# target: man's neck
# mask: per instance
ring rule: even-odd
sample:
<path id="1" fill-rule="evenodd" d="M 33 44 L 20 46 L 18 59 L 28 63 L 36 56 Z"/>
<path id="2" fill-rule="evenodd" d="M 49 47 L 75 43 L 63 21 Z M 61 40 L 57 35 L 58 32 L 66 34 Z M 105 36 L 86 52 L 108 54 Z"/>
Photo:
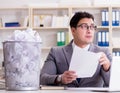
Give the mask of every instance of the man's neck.
<path id="1" fill-rule="evenodd" d="M 78 45 L 73 41 L 73 44 L 72 44 L 74 48 L 75 45 L 81 48 L 81 49 L 88 50 L 89 50 L 90 44 L 88 44 L 80 46 Z"/>
<path id="2" fill-rule="evenodd" d="M 75 45 L 76 45 L 81 48 L 84 48 L 88 46 L 89 45 L 91 44 L 79 44 L 73 41 Z"/>

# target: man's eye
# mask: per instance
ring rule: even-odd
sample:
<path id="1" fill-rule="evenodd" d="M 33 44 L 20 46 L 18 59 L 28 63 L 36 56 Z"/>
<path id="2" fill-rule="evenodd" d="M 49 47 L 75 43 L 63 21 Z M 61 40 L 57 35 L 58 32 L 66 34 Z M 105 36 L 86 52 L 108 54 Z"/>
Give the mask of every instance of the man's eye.
<path id="1" fill-rule="evenodd" d="M 83 25 L 83 27 L 87 28 L 88 26 L 87 25 Z"/>
<path id="2" fill-rule="evenodd" d="M 94 26 L 90 26 L 90 28 L 94 28 Z"/>

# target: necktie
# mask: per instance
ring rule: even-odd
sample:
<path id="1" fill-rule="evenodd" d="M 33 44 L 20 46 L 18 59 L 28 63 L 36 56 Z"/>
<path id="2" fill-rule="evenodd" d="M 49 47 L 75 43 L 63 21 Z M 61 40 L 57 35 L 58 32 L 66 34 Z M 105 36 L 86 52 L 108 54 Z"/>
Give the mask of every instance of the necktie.
<path id="1" fill-rule="evenodd" d="M 78 83 L 80 82 L 80 78 L 78 78 L 76 79 Z"/>

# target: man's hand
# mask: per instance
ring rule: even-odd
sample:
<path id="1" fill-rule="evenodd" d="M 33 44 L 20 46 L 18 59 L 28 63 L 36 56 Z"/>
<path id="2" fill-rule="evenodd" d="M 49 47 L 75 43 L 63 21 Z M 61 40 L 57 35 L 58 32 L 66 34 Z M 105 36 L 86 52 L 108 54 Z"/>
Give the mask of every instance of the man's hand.
<path id="1" fill-rule="evenodd" d="M 102 65 L 104 70 L 107 71 L 109 70 L 111 64 L 109 60 L 105 54 L 105 53 L 102 52 L 101 54 L 102 54 L 99 61 L 101 65 Z"/>
<path id="2" fill-rule="evenodd" d="M 71 83 L 72 81 L 76 80 L 77 76 L 75 72 L 73 71 L 65 71 L 62 75 L 62 83 L 65 84 Z"/>

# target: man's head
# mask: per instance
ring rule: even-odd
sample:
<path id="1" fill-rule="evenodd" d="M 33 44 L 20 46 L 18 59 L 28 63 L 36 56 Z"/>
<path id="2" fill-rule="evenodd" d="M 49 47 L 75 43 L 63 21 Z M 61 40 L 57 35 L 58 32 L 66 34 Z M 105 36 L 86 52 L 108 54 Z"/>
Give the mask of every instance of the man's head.
<path id="1" fill-rule="evenodd" d="M 75 15 L 71 18 L 70 23 L 71 30 L 72 32 L 72 36 L 73 34 L 75 44 L 76 44 L 81 47 L 84 47 L 93 41 L 94 36 L 94 32 L 96 27 L 94 24 L 94 19 L 93 15 L 87 12 L 79 12 L 75 13 Z"/>

